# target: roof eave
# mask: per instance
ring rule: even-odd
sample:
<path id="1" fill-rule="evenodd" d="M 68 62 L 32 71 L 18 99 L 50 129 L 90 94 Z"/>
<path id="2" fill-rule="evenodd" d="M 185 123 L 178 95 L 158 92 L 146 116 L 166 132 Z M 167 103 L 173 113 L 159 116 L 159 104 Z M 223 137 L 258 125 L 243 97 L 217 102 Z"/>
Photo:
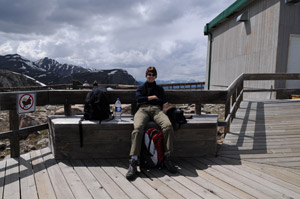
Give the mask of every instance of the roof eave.
<path id="1" fill-rule="evenodd" d="M 238 11 L 244 7 L 249 3 L 255 0 L 237 0 L 226 9 L 222 12 L 216 17 L 211 21 L 205 25 L 204 30 L 204 35 L 207 35 L 210 29 L 214 27 L 218 24 L 227 19 L 229 16 Z"/>

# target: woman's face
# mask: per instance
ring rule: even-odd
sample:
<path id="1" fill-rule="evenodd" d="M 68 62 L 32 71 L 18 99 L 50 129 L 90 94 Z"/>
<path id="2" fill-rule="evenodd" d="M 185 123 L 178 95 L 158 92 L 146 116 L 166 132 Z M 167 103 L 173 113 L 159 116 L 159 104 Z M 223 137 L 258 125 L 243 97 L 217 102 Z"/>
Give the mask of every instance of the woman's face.
<path id="1" fill-rule="evenodd" d="M 149 83 L 153 83 L 155 81 L 156 77 L 155 75 L 154 77 L 154 74 L 150 72 L 148 72 L 146 76 L 147 80 Z"/>

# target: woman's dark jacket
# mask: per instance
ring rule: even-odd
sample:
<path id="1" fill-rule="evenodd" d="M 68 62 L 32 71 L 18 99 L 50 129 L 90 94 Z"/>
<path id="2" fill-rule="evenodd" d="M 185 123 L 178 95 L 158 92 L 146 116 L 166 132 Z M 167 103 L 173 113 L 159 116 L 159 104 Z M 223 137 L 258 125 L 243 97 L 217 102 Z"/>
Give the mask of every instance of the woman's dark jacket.
<path id="1" fill-rule="evenodd" d="M 156 84 L 156 82 L 150 83 L 146 81 L 145 83 L 137 88 L 136 95 L 136 100 L 138 104 L 138 108 L 143 104 L 155 105 L 159 105 L 162 109 L 162 106 L 165 101 L 165 96 L 164 89 Z M 156 100 L 154 100 L 148 101 L 148 96 L 153 96 L 151 95 L 155 95 L 159 98 Z"/>

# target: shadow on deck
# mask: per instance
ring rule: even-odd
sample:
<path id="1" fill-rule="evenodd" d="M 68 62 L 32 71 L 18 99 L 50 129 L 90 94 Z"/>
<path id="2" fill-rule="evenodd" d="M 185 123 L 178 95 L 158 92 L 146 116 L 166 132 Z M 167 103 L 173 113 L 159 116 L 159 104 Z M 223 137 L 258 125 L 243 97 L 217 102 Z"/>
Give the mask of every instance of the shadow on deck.
<path id="1" fill-rule="evenodd" d="M 296 100 L 272 100 L 268 101 L 250 100 L 248 101 L 243 101 L 231 125 L 230 131 L 226 136 L 225 140 L 218 153 L 219 156 L 260 163 L 296 169 L 300 169 L 300 101 Z"/>

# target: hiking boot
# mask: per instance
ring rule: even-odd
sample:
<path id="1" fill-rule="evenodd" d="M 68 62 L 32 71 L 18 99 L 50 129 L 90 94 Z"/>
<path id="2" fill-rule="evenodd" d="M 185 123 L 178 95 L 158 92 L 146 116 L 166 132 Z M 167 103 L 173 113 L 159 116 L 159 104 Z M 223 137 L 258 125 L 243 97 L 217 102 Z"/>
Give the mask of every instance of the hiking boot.
<path id="1" fill-rule="evenodd" d="M 164 165 L 167 169 L 168 171 L 172 173 L 176 173 L 177 172 L 177 168 L 175 167 L 173 163 L 170 159 L 170 158 L 169 154 L 168 156 L 165 156 L 164 159 Z"/>
<path id="2" fill-rule="evenodd" d="M 130 181 L 135 179 L 137 170 L 137 160 L 131 159 L 129 161 L 129 168 L 127 173 L 126 176 L 127 179 L 130 180 Z"/>

